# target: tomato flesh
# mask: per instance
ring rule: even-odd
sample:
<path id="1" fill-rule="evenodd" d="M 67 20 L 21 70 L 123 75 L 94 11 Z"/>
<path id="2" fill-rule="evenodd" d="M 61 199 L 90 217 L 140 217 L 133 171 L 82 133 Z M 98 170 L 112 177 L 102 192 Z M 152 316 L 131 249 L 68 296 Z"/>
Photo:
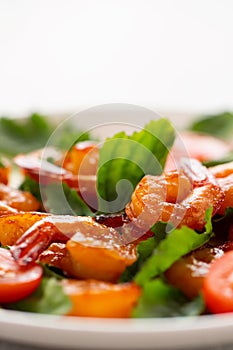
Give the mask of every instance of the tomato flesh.
<path id="1" fill-rule="evenodd" d="M 214 313 L 222 313 L 233 312 L 233 251 L 227 251 L 221 258 L 217 259 L 213 262 L 207 275 L 204 280 L 203 287 L 203 296 L 207 306 L 208 310 Z"/>
<path id="2" fill-rule="evenodd" d="M 42 278 L 43 272 L 42 268 L 38 264 L 34 264 L 30 266 L 25 268 L 19 266 L 12 256 L 9 250 L 3 249 L 5 248 L 0 248 L 0 303 L 6 303 L 18 301 L 26 297 L 32 293 L 39 285 Z"/>

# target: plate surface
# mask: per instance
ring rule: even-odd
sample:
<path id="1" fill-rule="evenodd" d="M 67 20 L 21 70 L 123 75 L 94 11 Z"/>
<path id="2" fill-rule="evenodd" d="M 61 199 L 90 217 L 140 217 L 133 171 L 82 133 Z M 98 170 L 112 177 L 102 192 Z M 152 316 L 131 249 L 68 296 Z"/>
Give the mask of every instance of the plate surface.
<path id="1" fill-rule="evenodd" d="M 0 337 L 8 340 L 36 345 L 66 349 L 82 349 L 86 348 L 93 349 L 166 349 L 197 348 L 209 346 L 213 348 L 223 344 L 228 344 L 233 342 L 233 315 L 215 316 L 206 316 L 185 318 L 143 319 L 137 320 L 131 319 L 127 320 L 119 319 L 100 319 L 61 317 L 25 313 L 12 311 L 0 310 Z"/>

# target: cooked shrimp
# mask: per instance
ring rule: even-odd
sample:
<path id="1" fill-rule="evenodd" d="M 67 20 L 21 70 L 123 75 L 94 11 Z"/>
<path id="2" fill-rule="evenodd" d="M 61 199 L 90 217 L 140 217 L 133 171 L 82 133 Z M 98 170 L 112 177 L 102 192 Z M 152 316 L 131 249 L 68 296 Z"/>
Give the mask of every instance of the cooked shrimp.
<path id="1" fill-rule="evenodd" d="M 42 213 L 18 213 L 15 209 L 9 208 L 13 210 L 6 213 L 0 217 L 0 243 L 5 246 L 6 245 L 10 246 L 15 244 L 18 239 L 35 223 L 40 220 L 45 216 L 48 214 Z M 1 205 L 0 207 L 0 213 L 1 211 Z"/>
<path id="2" fill-rule="evenodd" d="M 114 284 L 100 281 L 92 280 L 79 281 L 75 280 L 65 279 L 61 282 L 64 288 L 64 292 L 68 295 L 72 302 L 72 307 L 68 314 L 68 315 L 72 316 L 95 317 L 124 318 L 130 317 L 134 307 L 139 299 L 140 293 L 140 288 L 134 283 Z"/>
<path id="3" fill-rule="evenodd" d="M 218 211 L 219 214 L 224 215 L 225 211 L 227 207 L 233 207 L 233 162 L 228 162 L 230 163 L 227 163 L 216 166 L 210 168 L 211 173 L 216 177 L 220 186 L 224 193 L 224 200 L 219 210 Z"/>
<path id="4" fill-rule="evenodd" d="M 0 201 L 0 219 L 2 216 L 11 215 L 9 214 L 14 214 L 18 213 L 18 210 L 15 209 L 6 204 L 2 201 Z"/>
<path id="5" fill-rule="evenodd" d="M 215 259 L 220 258 L 225 252 L 233 249 L 233 242 L 226 242 L 225 244 L 214 247 L 206 246 L 198 249 L 176 261 L 165 273 L 165 276 L 169 283 L 180 289 L 187 297 L 191 299 L 197 297 L 202 287 L 204 279 L 208 272 L 210 267 L 210 263 Z"/>
<path id="6" fill-rule="evenodd" d="M 219 178 L 218 181 L 224 193 L 224 201 L 223 201 L 221 206 L 218 211 L 218 213 L 224 215 L 226 208 L 231 207 L 233 207 L 233 173 L 223 178 Z"/>
<path id="7" fill-rule="evenodd" d="M 39 209 L 40 205 L 40 204 L 34 196 L 29 192 L 18 190 L 5 185 L 2 183 L 0 183 L 0 201 L 6 204 L 15 209 L 23 211 L 35 211 Z"/>
<path id="8" fill-rule="evenodd" d="M 25 265 L 37 259 L 42 252 L 49 247 L 52 242 L 57 242 L 66 243 L 66 248 L 65 255 L 59 261 L 60 267 L 67 273 L 83 279 L 92 278 L 108 281 L 116 281 L 127 266 L 132 264 L 136 259 L 136 251 L 134 245 L 126 245 L 122 244 L 120 235 L 113 229 L 97 223 L 90 217 L 52 216 L 43 219 L 32 226 L 16 243 L 11 249 L 12 253 L 15 258 L 21 265 Z M 46 258 L 46 252 L 43 257 Z M 59 253 L 56 255 L 58 259 Z"/>
<path id="9" fill-rule="evenodd" d="M 0 158 L 0 183 L 2 183 L 6 185 L 8 184 L 10 174 L 10 170 L 11 168 L 10 163 L 7 159 L 3 158 Z"/>
<path id="10" fill-rule="evenodd" d="M 214 215 L 217 212 L 223 202 L 224 194 L 214 177 L 211 173 L 196 160 L 191 160 L 182 164 L 179 176 L 177 176 L 178 181 L 174 182 L 170 181 L 174 175 L 174 171 L 160 176 L 145 176 L 138 184 L 132 196 L 131 201 L 126 207 L 126 212 L 130 219 L 138 226 L 147 230 L 155 223 L 160 220 L 170 222 L 176 226 L 186 225 L 194 229 L 201 230 L 205 224 L 205 214 L 207 209 L 212 206 Z M 176 195 L 177 192 L 182 195 Z M 173 197 L 170 193 L 175 194 Z M 193 187 L 192 190 L 191 183 Z"/>
<path id="11" fill-rule="evenodd" d="M 233 162 L 228 162 L 230 163 L 226 163 L 222 164 L 209 168 L 210 172 L 217 178 L 222 178 L 226 177 L 231 174 L 233 174 Z"/>

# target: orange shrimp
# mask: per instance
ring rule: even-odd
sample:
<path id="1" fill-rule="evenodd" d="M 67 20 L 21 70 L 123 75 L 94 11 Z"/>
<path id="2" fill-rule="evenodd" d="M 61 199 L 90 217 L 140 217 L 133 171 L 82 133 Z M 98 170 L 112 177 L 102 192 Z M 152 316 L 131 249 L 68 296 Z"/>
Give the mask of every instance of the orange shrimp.
<path id="1" fill-rule="evenodd" d="M 29 192 L 14 189 L 2 183 L 0 183 L 0 201 L 15 209 L 23 211 L 35 211 L 39 209 L 40 205 L 40 204 L 34 196 Z"/>
<path id="2" fill-rule="evenodd" d="M 52 242 L 57 242 L 66 243 L 66 249 L 68 252 L 60 261 L 61 267 L 65 269 L 68 265 L 67 272 L 75 271 L 75 276 L 83 279 L 92 278 L 108 281 L 116 281 L 127 266 L 132 264 L 136 259 L 136 252 L 134 244 L 124 245 L 121 241 L 121 237 L 119 233 L 112 228 L 96 223 L 92 218 L 88 217 L 58 216 L 50 216 L 39 221 L 23 234 L 11 249 L 14 258 L 22 265 L 26 265 L 36 260 L 43 251 L 48 248 Z M 75 268 L 71 265 L 75 263 Z"/>
<path id="3" fill-rule="evenodd" d="M 226 208 L 231 207 L 233 207 L 233 173 L 223 178 L 219 178 L 218 181 L 224 193 L 224 201 L 223 201 L 221 206 L 218 211 L 219 214 L 224 215 Z"/>
<path id="4" fill-rule="evenodd" d="M 171 181 L 174 177 L 175 172 L 170 172 L 161 176 L 145 176 L 138 184 L 132 196 L 131 201 L 126 207 L 126 213 L 135 225 L 147 230 L 155 223 L 160 220 L 171 223 L 176 226 L 186 225 L 194 229 L 201 230 L 205 224 L 205 212 L 211 205 L 213 208 L 213 215 L 217 212 L 223 202 L 224 194 L 213 175 L 197 160 L 185 160 L 181 165 L 181 169 L 179 175 L 177 174 L 177 181 Z"/>
<path id="5" fill-rule="evenodd" d="M 19 213 L 17 212 L 19 211 L 11 207 L 2 201 L 0 201 L 0 218 L 7 215 Z"/>
<path id="6" fill-rule="evenodd" d="M 7 185 L 9 181 L 10 172 L 11 168 L 10 162 L 5 158 L 0 158 L 0 183 Z"/>
<path id="7" fill-rule="evenodd" d="M 204 279 L 208 272 L 212 261 L 221 257 L 225 252 L 233 249 L 233 242 L 227 242 L 225 243 L 214 247 L 206 246 L 200 248 L 185 256 L 178 260 L 165 272 L 165 276 L 169 283 L 180 289 L 187 297 L 191 299 L 197 297 L 203 285 Z"/>
<path id="8" fill-rule="evenodd" d="M 134 283 L 114 284 L 101 281 L 91 280 L 80 281 L 76 280 L 65 279 L 61 282 L 64 288 L 64 291 L 72 301 L 72 307 L 68 314 L 70 316 L 95 317 L 122 318 L 126 318 L 130 317 L 134 307 L 138 300 L 141 292 L 139 287 Z"/>
<path id="9" fill-rule="evenodd" d="M 45 213 L 32 213 L 28 212 L 24 213 L 22 212 L 18 212 L 14 209 L 10 208 L 10 210 L 6 211 L 5 215 L 0 216 L 0 243 L 5 246 L 9 246 L 14 245 L 19 238 L 36 222 L 42 219 L 44 217 L 49 215 Z M 1 205 L 0 207 L 0 213 L 1 211 Z"/>
<path id="10" fill-rule="evenodd" d="M 212 167 L 209 168 L 210 172 L 217 178 L 222 178 L 226 177 L 231 174 L 233 174 L 233 161 L 231 162 L 230 162 L 222 164 Z"/>
<path id="11" fill-rule="evenodd" d="M 227 207 L 233 207 L 233 162 L 228 162 L 230 163 L 227 163 L 216 166 L 210 168 L 211 173 L 216 177 L 221 188 L 224 193 L 224 200 L 221 206 L 218 211 L 219 214 L 224 215 L 225 211 Z"/>

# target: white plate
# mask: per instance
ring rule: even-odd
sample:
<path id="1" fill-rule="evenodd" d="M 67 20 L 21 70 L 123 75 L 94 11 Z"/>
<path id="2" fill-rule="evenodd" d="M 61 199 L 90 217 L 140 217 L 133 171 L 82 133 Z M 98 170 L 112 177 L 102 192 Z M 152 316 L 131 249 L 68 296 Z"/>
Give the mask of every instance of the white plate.
<path id="1" fill-rule="evenodd" d="M 91 349 L 163 349 L 198 348 L 208 346 L 213 348 L 219 345 L 233 343 L 233 315 L 209 316 L 191 317 L 186 318 L 152 319 L 100 319 L 61 317 L 34 314 L 12 311 L 0 310 L 0 337 L 3 339 L 47 347 L 52 346 L 65 349 L 71 348 L 80 349 L 88 348 Z"/>
<path id="2" fill-rule="evenodd" d="M 0 309 L 0 338 L 2 339 L 35 345 L 67 349 L 69 348 L 82 349 L 86 348 L 93 349 L 171 349 L 189 348 L 209 346 L 213 347 L 224 344 L 233 343 L 233 315 L 189 317 L 154 319 L 101 319 L 55 316 L 42 315 L 13 311 L 4 310 Z M 179 127 L 189 122 L 190 118 L 179 114 L 171 114 L 170 117 L 175 124 Z M 132 118 L 123 118 L 120 122 L 136 122 L 140 125 L 144 124 L 146 119 L 152 119 L 150 113 L 143 118 L 136 118 L 137 122 Z M 79 120 L 85 124 L 87 122 L 86 113 L 80 116 Z M 110 122 L 114 122 L 107 116 L 103 123 Z M 89 123 L 87 128 L 92 128 Z M 90 117 L 94 123 L 94 118 Z"/>

